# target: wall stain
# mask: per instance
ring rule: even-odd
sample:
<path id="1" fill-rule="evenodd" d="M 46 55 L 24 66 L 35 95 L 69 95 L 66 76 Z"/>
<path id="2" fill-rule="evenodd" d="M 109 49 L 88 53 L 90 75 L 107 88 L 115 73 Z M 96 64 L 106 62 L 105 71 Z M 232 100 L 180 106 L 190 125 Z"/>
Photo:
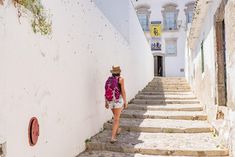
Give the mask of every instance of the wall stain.
<path id="1" fill-rule="evenodd" d="M 41 52 L 42 57 L 45 57 L 46 56 L 45 53 Z"/>
<path id="2" fill-rule="evenodd" d="M 38 104 L 42 104 L 40 103 L 46 98 L 44 97 L 51 96 L 51 92 L 47 89 L 43 89 L 42 87 L 39 87 L 36 91 L 34 95 L 36 99 L 36 101 Z"/>

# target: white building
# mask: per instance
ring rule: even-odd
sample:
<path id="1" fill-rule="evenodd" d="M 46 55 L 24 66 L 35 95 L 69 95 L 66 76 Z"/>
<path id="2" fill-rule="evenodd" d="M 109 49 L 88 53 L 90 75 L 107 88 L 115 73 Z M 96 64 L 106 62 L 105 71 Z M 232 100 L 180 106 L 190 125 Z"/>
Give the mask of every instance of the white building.
<path id="1" fill-rule="evenodd" d="M 192 19 L 193 12 L 194 6 L 194 0 L 136 0 L 132 0 L 138 15 L 140 22 L 148 40 L 152 49 L 152 52 L 154 56 L 154 71 L 155 75 L 166 76 L 185 76 L 185 52 L 186 32 L 188 27 L 188 23 L 191 23 Z M 150 36 L 151 27 L 151 23 L 155 23 L 161 22 L 161 33 L 157 38 Z"/>
<path id="2" fill-rule="evenodd" d="M 196 3 L 195 13 L 190 30 L 188 34 L 188 42 L 186 45 L 186 65 L 187 63 L 186 77 L 192 88 L 200 101 L 204 106 L 209 116 L 209 120 L 216 128 L 225 146 L 231 148 L 230 156 L 235 157 L 235 43 L 234 45 L 235 37 L 235 28 L 234 30 L 235 22 L 235 0 L 219 0 L 211 1 L 197 0 Z"/>
<path id="3" fill-rule="evenodd" d="M 0 155 L 2 144 L 4 148 L 4 153 L 9 157 L 73 157 L 77 155 L 85 149 L 85 140 L 98 132 L 102 127 L 104 122 L 111 118 L 111 112 L 105 109 L 104 104 L 104 82 L 110 74 L 110 69 L 113 64 L 119 64 L 122 69 L 122 74 L 125 79 L 127 96 L 129 100 L 153 78 L 153 59 L 152 54 L 140 25 L 135 11 L 130 1 L 124 0 L 112 0 L 92 1 L 88 0 L 48 1 L 42 1 L 42 4 L 46 10 L 50 10 L 52 23 L 52 34 L 49 36 L 42 36 L 33 32 L 31 21 L 32 16 L 25 11 L 22 12 L 22 16 L 18 18 L 18 8 L 15 7 L 11 0 L 4 0 L 2 5 L 0 0 L 0 103 Z M 39 124 L 40 132 L 37 144 L 34 146 L 30 146 L 28 136 L 28 130 L 29 122 L 32 117 L 37 117 Z M 121 9 L 123 12 L 122 16 L 116 16 L 120 14 Z M 127 32 L 126 32 L 129 28 L 133 28 Z"/>

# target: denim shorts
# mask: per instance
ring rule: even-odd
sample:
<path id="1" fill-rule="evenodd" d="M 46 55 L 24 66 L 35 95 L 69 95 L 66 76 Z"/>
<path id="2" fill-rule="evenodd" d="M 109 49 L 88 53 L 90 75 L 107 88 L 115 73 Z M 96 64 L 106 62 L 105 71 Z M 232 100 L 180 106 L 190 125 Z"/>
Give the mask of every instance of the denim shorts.
<path id="1" fill-rule="evenodd" d="M 120 96 L 119 100 L 115 101 L 108 101 L 108 106 L 109 104 L 110 109 L 123 108 L 123 98 Z"/>

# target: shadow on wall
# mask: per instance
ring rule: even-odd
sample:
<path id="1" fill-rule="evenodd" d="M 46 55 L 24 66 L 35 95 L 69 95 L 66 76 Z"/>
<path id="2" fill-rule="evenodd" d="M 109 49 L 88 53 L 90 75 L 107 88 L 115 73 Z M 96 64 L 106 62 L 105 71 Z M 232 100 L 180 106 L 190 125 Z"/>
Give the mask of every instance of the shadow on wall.
<path id="1" fill-rule="evenodd" d="M 121 35 L 128 41 L 129 41 L 129 16 L 130 9 L 128 8 L 132 7 L 132 6 L 128 0 L 117 0 L 119 1 L 113 0 L 93 0 L 95 4 L 104 15 L 110 22 Z M 119 8 L 123 8 L 120 12 L 120 9 Z M 111 7 L 113 6 L 118 6 L 116 7 Z"/>

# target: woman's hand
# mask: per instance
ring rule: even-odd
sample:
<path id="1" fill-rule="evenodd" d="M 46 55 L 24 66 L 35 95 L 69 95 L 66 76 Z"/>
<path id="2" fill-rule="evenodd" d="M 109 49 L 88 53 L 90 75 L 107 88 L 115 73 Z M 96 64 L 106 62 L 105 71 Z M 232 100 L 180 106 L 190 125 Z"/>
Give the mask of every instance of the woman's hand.
<path id="1" fill-rule="evenodd" d="M 126 100 L 128 100 L 126 98 L 126 94 L 124 86 L 124 80 L 122 77 L 119 81 L 121 82 L 119 82 L 121 85 L 121 94 L 124 101 L 123 105 L 124 109 L 127 109 L 128 107 Z"/>
<path id="2" fill-rule="evenodd" d="M 128 108 L 128 104 L 126 103 L 124 103 L 124 109 L 127 109 Z"/>
<path id="3" fill-rule="evenodd" d="M 108 109 L 109 109 L 109 106 L 106 100 L 105 104 L 105 108 Z"/>

